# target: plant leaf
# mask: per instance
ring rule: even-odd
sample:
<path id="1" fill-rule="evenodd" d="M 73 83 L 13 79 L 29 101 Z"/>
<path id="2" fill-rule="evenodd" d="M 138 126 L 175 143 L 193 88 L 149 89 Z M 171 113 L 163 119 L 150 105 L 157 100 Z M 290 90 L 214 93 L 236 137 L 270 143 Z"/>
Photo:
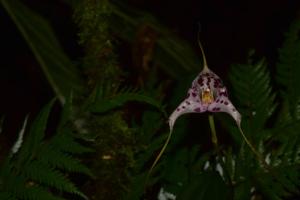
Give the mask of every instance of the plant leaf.
<path id="1" fill-rule="evenodd" d="M 239 100 L 241 109 L 240 110 L 242 114 L 244 123 L 244 129 L 246 133 L 252 134 L 253 139 L 257 140 L 263 136 L 260 132 L 265 126 L 266 122 L 273 113 L 277 105 L 275 102 L 275 95 L 272 89 L 270 81 L 270 75 L 267 69 L 265 61 L 262 59 L 256 63 L 250 60 L 249 60 L 248 64 L 238 65 L 233 66 L 229 77 L 232 84 L 235 97 Z"/>
<path id="2" fill-rule="evenodd" d="M 220 176 L 217 172 L 204 172 L 198 176 L 193 177 L 193 178 L 190 184 L 186 185 L 182 192 L 178 195 L 178 200 L 191 200 L 195 199 L 200 200 L 225 200 L 229 199 L 229 191 L 226 185 Z"/>
<path id="3" fill-rule="evenodd" d="M 23 145 L 18 155 L 17 154 L 18 161 L 17 163 L 18 167 L 22 167 L 24 164 L 24 162 L 27 162 L 31 156 L 37 152 L 44 136 L 44 135 L 47 125 L 48 118 L 51 111 L 52 105 L 53 107 L 54 100 L 51 101 L 51 102 L 46 105 L 38 115 L 32 125 L 28 136 L 25 140 Z"/>
<path id="4" fill-rule="evenodd" d="M 145 25 L 149 26 L 152 29 L 159 35 L 155 45 L 154 58 L 154 62 L 159 65 L 162 69 L 175 79 L 179 79 L 187 72 L 198 72 L 200 68 L 201 64 L 199 58 L 189 44 L 185 41 L 176 36 L 170 32 L 167 28 L 162 25 L 151 15 L 145 12 L 138 11 L 130 7 L 121 1 L 114 1 L 110 1 L 110 5 L 113 17 L 111 22 L 112 30 L 116 34 L 127 41 L 134 42 L 137 30 L 140 26 Z"/>
<path id="5" fill-rule="evenodd" d="M 149 96 L 135 92 L 122 92 L 118 94 L 117 94 L 111 98 L 104 98 L 97 101 L 88 108 L 92 112 L 103 113 L 119 107 L 130 101 L 135 101 L 148 104 L 155 107 L 156 108 L 164 114 L 164 116 L 168 116 L 167 115 L 160 102 Z"/>
<path id="6" fill-rule="evenodd" d="M 299 103 L 300 93 L 300 87 L 297 87 L 299 83 L 300 69 L 299 67 L 300 63 L 300 47 L 299 49 L 300 41 L 299 33 L 300 29 L 300 21 L 298 20 L 291 24 L 289 31 L 286 34 L 286 38 L 281 49 L 279 51 L 279 61 L 277 64 L 277 80 L 281 87 L 282 85 L 281 92 L 283 99 L 287 99 L 290 104 L 290 108 L 291 113 L 295 113 L 296 107 Z"/>
<path id="7" fill-rule="evenodd" d="M 33 53 L 40 65 L 52 88 L 61 102 L 63 103 L 65 102 L 65 98 L 69 95 L 71 90 L 75 92 L 80 92 L 82 88 L 82 81 L 77 70 L 66 55 L 65 55 L 52 30 L 47 21 L 37 14 L 32 11 L 24 5 L 18 0 L 2 0 L 1 2 L 3 6 L 6 10 L 18 28 L 24 38 L 30 47 Z"/>
<path id="8" fill-rule="evenodd" d="M 47 185 L 55 188 L 59 190 L 59 191 L 63 191 L 75 194 L 87 199 L 87 197 L 77 189 L 77 187 L 60 172 L 56 170 L 52 169 L 48 166 L 41 163 L 37 161 L 34 161 L 24 167 L 24 175 L 30 179 L 34 181 L 36 181 L 42 184 L 46 184 Z"/>

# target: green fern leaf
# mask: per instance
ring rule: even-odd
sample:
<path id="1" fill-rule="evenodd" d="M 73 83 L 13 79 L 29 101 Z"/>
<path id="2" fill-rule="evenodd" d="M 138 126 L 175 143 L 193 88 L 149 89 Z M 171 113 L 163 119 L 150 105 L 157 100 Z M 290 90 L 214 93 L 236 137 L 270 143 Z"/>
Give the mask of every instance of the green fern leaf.
<path id="1" fill-rule="evenodd" d="M 242 114 L 245 127 L 246 127 L 246 132 L 251 132 L 251 134 L 255 134 L 257 131 L 261 131 L 264 127 L 267 120 L 273 113 L 276 107 L 275 99 L 275 95 L 271 87 L 270 82 L 270 76 L 267 70 L 264 60 L 254 63 L 250 60 L 248 64 L 241 65 L 237 65 L 233 66 L 229 78 L 230 78 L 235 96 L 239 101 Z M 260 136 L 257 133 L 256 136 Z"/>
<path id="2" fill-rule="evenodd" d="M 25 166 L 24 165 L 23 171 L 24 175 L 29 179 L 36 181 L 40 184 L 53 187 L 60 191 L 62 191 L 75 194 L 87 199 L 87 197 L 77 189 L 77 187 L 60 172 L 42 163 L 37 161 L 34 161 L 29 164 Z"/>
<path id="3" fill-rule="evenodd" d="M 300 27 L 300 21 L 298 20 L 291 24 L 289 31 L 286 34 L 286 38 L 282 47 L 279 51 L 279 61 L 277 64 L 277 79 L 278 83 L 282 86 L 281 90 L 282 98 L 287 100 L 289 103 L 289 110 L 293 113 L 299 103 L 300 93 L 300 87 L 296 87 L 299 85 L 300 69 L 299 67 L 300 63 L 300 39 L 299 35 Z"/>
<path id="4" fill-rule="evenodd" d="M 6 161 L 2 164 L 0 172 L 0 179 L 3 184 L 1 184 L 0 191 L 5 191 L 13 198 L 22 200 L 25 199 L 31 200 L 38 199 L 61 200 L 61 198 L 52 191 L 54 189 L 64 193 L 70 193 L 81 197 L 87 199 L 85 195 L 79 191 L 75 185 L 66 177 L 69 172 L 77 172 L 92 175 L 88 168 L 75 159 L 72 152 L 81 153 L 86 152 L 90 152 L 91 150 L 76 142 L 70 133 L 70 135 L 60 133 L 49 139 L 45 140 L 44 135 L 46 130 L 48 118 L 54 101 L 50 101 L 39 114 L 33 123 L 29 133 L 26 138 L 24 144 L 17 153 L 7 157 Z M 65 126 L 61 131 L 67 130 L 66 133 L 70 132 Z M 69 145 L 73 145 L 76 147 L 64 147 Z M 66 146 L 65 142 L 69 143 Z M 67 173 L 62 173 L 63 170 Z"/>
<path id="5" fill-rule="evenodd" d="M 267 71 L 266 66 L 263 60 L 255 64 L 251 61 L 246 65 L 238 65 L 233 68 L 230 74 L 230 79 L 232 83 L 235 96 L 239 100 L 244 121 L 243 125 L 245 132 L 251 135 L 257 145 L 259 144 L 261 151 L 263 151 L 273 167 L 272 173 L 268 173 L 262 172 L 258 175 L 254 176 L 256 180 L 255 185 L 255 190 L 262 194 L 265 198 L 277 200 L 289 197 L 296 192 L 299 187 L 299 176 L 297 171 L 293 169 L 292 165 L 295 163 L 290 161 L 294 156 L 290 154 L 296 153 L 297 142 L 290 141 L 290 143 L 284 144 L 288 138 L 298 141 L 296 135 L 293 137 L 286 136 L 292 134 L 295 130 L 295 128 L 291 128 L 291 124 L 287 124 L 286 122 L 275 125 L 275 129 L 266 129 L 265 125 L 267 121 L 274 112 L 275 108 L 276 108 L 275 95 L 270 84 L 270 76 Z M 262 145 L 271 138 L 272 141 L 283 141 L 284 143 L 279 143 L 279 147 L 277 150 L 272 144 Z M 292 127 L 296 127 L 295 121 L 289 121 L 293 123 Z M 251 165 L 251 159 L 244 163 Z M 283 140 L 279 137 L 287 137 Z M 291 170 L 289 172 L 285 171 L 289 169 Z"/>
<path id="6" fill-rule="evenodd" d="M 119 93 L 112 97 L 108 98 L 103 98 L 98 100 L 93 104 L 90 106 L 89 110 L 92 112 L 102 113 L 107 112 L 113 109 L 115 109 L 123 105 L 128 102 L 133 101 L 135 101 L 148 104 L 156 108 L 164 114 L 164 116 L 168 116 L 167 115 L 163 107 L 160 102 L 155 99 L 140 92 L 134 92 L 120 91 Z"/>
<path id="7" fill-rule="evenodd" d="M 273 135 L 270 142 L 272 144 L 277 144 L 278 148 L 273 148 L 272 152 L 271 161 L 275 164 L 273 165 L 284 164 L 300 164 L 300 159 L 299 155 L 300 149 L 299 142 L 300 144 L 300 137 L 298 133 L 298 131 L 300 128 L 300 120 L 294 120 L 289 123 L 285 123 L 277 126 L 276 127 L 273 132 Z"/>
<path id="8" fill-rule="evenodd" d="M 81 154 L 94 152 L 95 151 L 91 148 L 85 146 L 76 141 L 76 139 L 73 134 L 72 134 L 70 129 L 66 127 L 57 134 L 53 136 L 53 137 L 51 140 L 51 146 L 52 144 L 53 148 L 56 148 L 63 152 L 67 153 L 76 154 Z"/>
<path id="9" fill-rule="evenodd" d="M 32 125 L 30 132 L 31 136 L 30 145 L 31 152 L 36 152 L 44 136 L 44 134 L 46 130 L 48 119 L 50 113 L 54 102 L 54 100 L 51 101 L 51 102 L 46 105 L 36 118 L 33 124 Z"/>
<path id="10" fill-rule="evenodd" d="M 48 144 L 45 148 L 41 149 L 39 153 L 38 158 L 43 164 L 52 166 L 52 167 L 61 169 L 69 172 L 73 172 L 82 173 L 92 177 L 93 175 L 90 170 L 77 159 L 70 155 L 61 151 L 58 149 Z"/>
<path id="11" fill-rule="evenodd" d="M 18 162 L 17 160 L 17 165 L 21 168 L 27 160 L 29 160 L 32 155 L 36 153 L 39 149 L 40 144 L 41 145 L 47 125 L 47 121 L 54 101 L 53 99 L 51 102 L 46 105 L 38 115 L 33 123 L 31 127 L 30 132 L 28 137 L 21 148 L 22 149 L 18 155 L 17 156 Z"/>
<path id="12" fill-rule="evenodd" d="M 276 173 L 276 179 L 268 174 L 259 174 L 257 177 L 258 184 L 261 191 L 268 199 L 275 200 L 284 199 L 288 199 L 294 196 L 295 195 L 300 195 L 298 188 L 300 187 L 299 181 L 300 179 L 299 166 L 280 165 L 282 166 L 274 168 L 273 169 L 273 173 Z"/>

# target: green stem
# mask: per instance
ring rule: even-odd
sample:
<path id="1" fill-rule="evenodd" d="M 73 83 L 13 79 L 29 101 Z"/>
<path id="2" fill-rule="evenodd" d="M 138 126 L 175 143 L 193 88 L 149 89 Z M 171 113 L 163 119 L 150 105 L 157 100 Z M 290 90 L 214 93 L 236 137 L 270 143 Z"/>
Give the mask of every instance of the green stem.
<path id="1" fill-rule="evenodd" d="M 146 177 L 145 186 L 146 187 L 148 183 L 148 181 L 154 168 L 160 159 L 166 149 L 166 148 L 168 145 L 172 135 L 173 130 L 171 129 L 163 146 L 159 153 L 156 157 L 152 165 L 151 166 L 149 171 Z"/>
<path id="2" fill-rule="evenodd" d="M 213 115 L 210 114 L 208 118 L 209 118 L 209 123 L 211 130 L 212 135 L 211 138 L 213 144 L 216 149 L 218 148 L 218 141 L 216 133 L 215 125 Z"/>
<path id="3" fill-rule="evenodd" d="M 244 133 L 239 125 L 238 126 L 239 130 L 246 143 L 254 154 L 256 155 L 258 159 L 267 171 L 271 171 L 271 168 L 270 167 L 266 162 L 263 156 L 261 156 L 263 155 L 259 153 L 248 139 Z"/>
<path id="4" fill-rule="evenodd" d="M 224 161 L 222 159 L 222 153 L 218 147 L 218 141 L 215 126 L 213 115 L 210 114 L 209 117 L 209 123 L 212 134 L 212 142 L 216 151 L 217 155 L 216 157 L 216 161 L 220 164 L 223 170 L 223 174 L 225 179 L 227 179 L 231 189 L 233 191 L 233 186 L 230 174 L 229 173 L 226 168 Z M 233 194 L 233 192 L 231 193 Z"/>

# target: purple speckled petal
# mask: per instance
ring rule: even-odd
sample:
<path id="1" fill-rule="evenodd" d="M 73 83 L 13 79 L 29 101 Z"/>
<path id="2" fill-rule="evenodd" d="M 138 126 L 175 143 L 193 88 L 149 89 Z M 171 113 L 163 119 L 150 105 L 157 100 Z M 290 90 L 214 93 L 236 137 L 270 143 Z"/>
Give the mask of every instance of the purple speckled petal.
<path id="1" fill-rule="evenodd" d="M 241 120 L 241 116 L 239 112 L 236 109 L 227 96 L 221 95 L 222 96 L 218 96 L 216 100 L 211 104 L 208 107 L 208 111 L 213 112 L 225 112 L 231 115 L 234 119 L 238 125 L 239 126 L 240 126 Z"/>
<path id="2" fill-rule="evenodd" d="M 177 118 L 182 115 L 188 113 L 199 113 L 206 112 L 207 110 L 207 105 L 202 105 L 201 103 L 198 95 L 194 89 L 190 89 L 188 93 L 188 97 L 179 105 L 171 115 L 169 118 L 169 122 L 170 130 L 172 131 L 174 125 Z"/>
<path id="3" fill-rule="evenodd" d="M 212 90 L 218 90 L 218 89 L 223 87 L 223 85 L 222 81 L 219 77 L 218 75 L 217 75 L 212 71 L 208 68 L 204 68 L 198 75 L 194 80 L 192 83 L 192 88 L 196 88 L 199 91 L 204 90 L 207 88 L 211 89 Z"/>

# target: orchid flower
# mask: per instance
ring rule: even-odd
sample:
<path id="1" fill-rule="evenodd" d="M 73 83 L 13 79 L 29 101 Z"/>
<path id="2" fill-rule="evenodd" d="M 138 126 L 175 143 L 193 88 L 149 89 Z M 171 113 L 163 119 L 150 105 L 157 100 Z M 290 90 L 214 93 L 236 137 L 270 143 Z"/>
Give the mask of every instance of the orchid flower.
<path id="1" fill-rule="evenodd" d="M 225 112 L 231 115 L 236 122 L 238 126 L 240 126 L 241 118 L 240 114 L 233 105 L 228 97 L 227 90 L 223 84 L 221 79 L 212 71 L 208 68 L 204 54 L 201 44 L 200 43 L 200 47 L 203 55 L 204 68 L 194 80 L 191 86 L 188 91 L 186 99 L 176 108 L 169 118 L 169 124 L 171 133 L 176 120 L 180 116 L 187 113 L 202 113 L 207 111 L 212 112 Z"/>
<path id="2" fill-rule="evenodd" d="M 169 117 L 169 122 L 170 132 L 167 138 L 165 143 L 160 152 L 156 158 L 149 171 L 149 175 L 151 173 L 154 167 L 162 155 L 168 144 L 172 134 L 174 125 L 176 121 L 181 115 L 189 113 L 203 113 L 207 111 L 212 112 L 225 112 L 229 114 L 233 117 L 237 124 L 240 130 L 241 116 L 229 99 L 228 96 L 226 87 L 223 84 L 221 79 L 211 70 L 208 67 L 203 48 L 199 40 L 198 40 L 202 55 L 203 59 L 203 69 L 193 81 L 191 87 L 188 89 L 187 96 L 179 105 L 175 110 Z"/>
<path id="3" fill-rule="evenodd" d="M 228 96 L 226 87 L 223 84 L 221 79 L 208 67 L 203 48 L 199 40 L 198 40 L 202 55 L 203 59 L 203 69 L 193 81 L 191 87 L 188 89 L 187 96 L 179 105 L 169 117 L 169 122 L 170 132 L 168 136 L 164 145 L 150 168 L 148 176 L 152 171 L 155 166 L 162 155 L 168 144 L 172 134 L 174 125 L 176 121 L 181 115 L 189 113 L 193 113 L 216 112 L 223 112 L 227 113 L 232 116 L 235 121 L 242 136 L 249 147 L 259 159 L 266 169 L 269 169 L 269 167 L 265 162 L 261 155 L 254 147 L 244 134 L 241 128 L 241 114 L 237 110 L 230 100 Z M 214 140 L 213 136 L 211 140 Z M 216 143 L 218 141 L 212 141 Z"/>

